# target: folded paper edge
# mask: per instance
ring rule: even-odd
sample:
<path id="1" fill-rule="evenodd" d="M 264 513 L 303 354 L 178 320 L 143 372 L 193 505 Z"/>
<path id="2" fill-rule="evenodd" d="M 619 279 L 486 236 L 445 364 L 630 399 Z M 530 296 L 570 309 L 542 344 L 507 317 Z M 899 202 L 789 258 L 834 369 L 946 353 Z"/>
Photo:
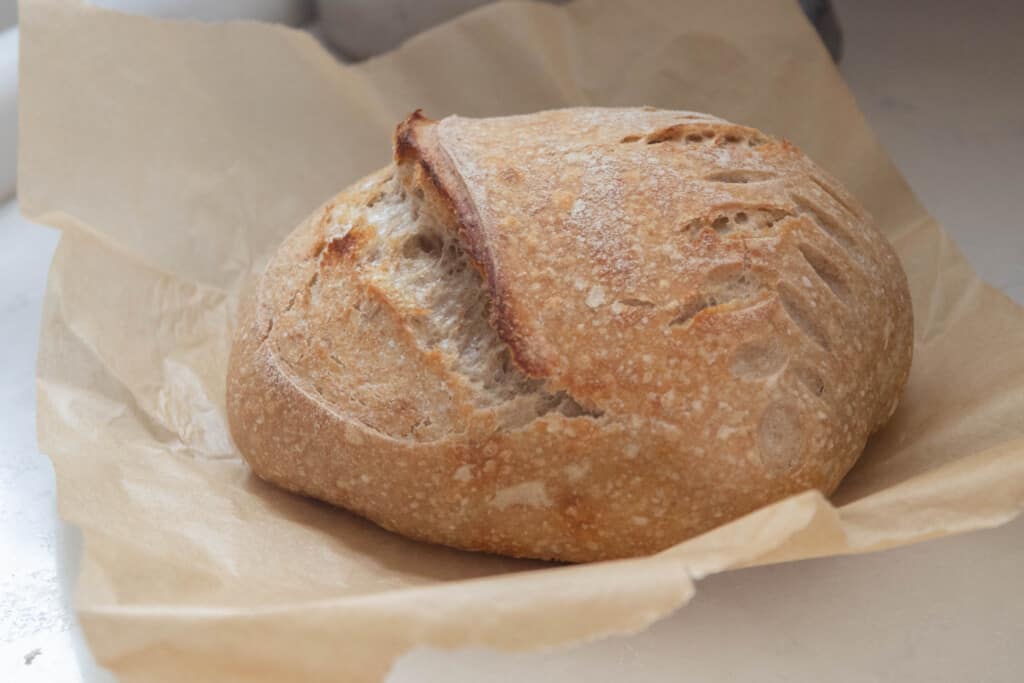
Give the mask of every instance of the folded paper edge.
<path id="1" fill-rule="evenodd" d="M 348 680 L 380 680 L 399 656 L 419 646 L 449 650 L 466 647 L 485 647 L 503 651 L 527 651 L 583 643 L 615 635 L 638 633 L 688 602 L 695 593 L 694 585 L 681 562 L 662 560 L 652 567 L 646 558 L 552 569 L 543 579 L 556 585 L 560 593 L 560 607 L 539 619 L 535 607 L 521 608 L 518 601 L 501 598 L 519 593 L 521 581 L 535 588 L 538 576 L 510 575 L 312 604 L 307 603 L 265 610 L 81 605 L 77 608 L 89 641 L 102 664 L 129 674 L 141 657 L 146 671 L 165 671 L 166 677 L 145 679 L 174 681 L 174 660 L 188 652 L 191 672 L 201 679 L 234 680 L 222 667 L 223 660 L 248 659 L 245 676 L 237 680 L 262 681 L 290 680 L 300 674 L 312 680 L 327 680 L 343 656 Z M 244 634 L 254 632 L 288 634 L 267 640 L 278 644 L 300 636 L 321 655 L 298 662 L 289 659 L 286 644 L 278 651 L 251 652 Z M 618 563 L 643 563 L 645 573 L 657 580 L 623 586 Z M 207 634 L 216 632 L 220 643 L 215 652 L 206 650 Z M 363 650 L 387 649 L 385 657 L 362 657 Z M 488 595 L 469 592 L 489 582 Z M 569 569 L 576 574 L 571 582 L 558 572 Z M 489 610 L 483 614 L 478 606 L 486 599 Z M 231 646 L 224 648 L 225 633 L 239 636 L 226 638 Z M 326 632 L 332 633 L 331 639 L 316 638 Z"/>

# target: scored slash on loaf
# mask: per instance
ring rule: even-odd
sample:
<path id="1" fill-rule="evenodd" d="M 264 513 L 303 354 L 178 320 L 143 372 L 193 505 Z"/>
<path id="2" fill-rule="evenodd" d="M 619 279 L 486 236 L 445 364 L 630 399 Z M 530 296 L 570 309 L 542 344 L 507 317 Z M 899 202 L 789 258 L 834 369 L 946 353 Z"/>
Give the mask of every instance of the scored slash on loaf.
<path id="1" fill-rule="evenodd" d="M 290 234 L 244 298 L 229 368 L 227 400 L 233 439 L 257 475 L 280 486 L 342 506 L 406 536 L 472 550 L 573 562 L 656 552 L 790 494 L 814 487 L 830 494 L 853 465 L 870 435 L 892 415 L 908 375 L 912 350 L 912 316 L 906 278 L 891 247 L 849 193 L 790 143 L 705 114 L 662 110 L 588 108 L 498 118 L 429 120 L 416 111 L 396 130 L 394 163 L 343 191 Z"/>

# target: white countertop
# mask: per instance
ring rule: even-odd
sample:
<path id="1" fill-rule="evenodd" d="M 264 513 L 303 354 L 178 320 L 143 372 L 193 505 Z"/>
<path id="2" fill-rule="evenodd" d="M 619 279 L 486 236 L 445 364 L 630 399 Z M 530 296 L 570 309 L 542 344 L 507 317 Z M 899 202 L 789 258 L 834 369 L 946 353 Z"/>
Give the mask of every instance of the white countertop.
<path id="1" fill-rule="evenodd" d="M 1018 681 L 1024 668 L 1024 607 L 1020 569 L 1024 564 L 1024 518 L 1003 527 L 868 556 L 823 559 L 728 573 L 703 580 L 692 604 L 643 633 L 546 653 L 504 654 L 474 650 L 451 653 L 418 650 L 402 658 L 391 675 L 392 681 L 596 680 L 662 681 L 829 680 Z M 842 70 L 875 130 L 929 210 L 945 225 L 983 277 L 1020 302 L 1024 302 L 1024 221 L 1015 201 L 1024 187 L 1024 47 L 1024 3 L 941 0 L 843 0 L 837 3 L 847 43 Z M 62 600 L 58 571 L 54 482 L 50 463 L 35 450 L 33 369 L 46 271 L 58 236 L 53 231 L 27 224 L 10 203 L 0 209 L 0 379 L 0 659 L 0 681 L 33 683 L 96 680 L 94 670 L 83 675 L 73 651 L 72 619 Z"/>

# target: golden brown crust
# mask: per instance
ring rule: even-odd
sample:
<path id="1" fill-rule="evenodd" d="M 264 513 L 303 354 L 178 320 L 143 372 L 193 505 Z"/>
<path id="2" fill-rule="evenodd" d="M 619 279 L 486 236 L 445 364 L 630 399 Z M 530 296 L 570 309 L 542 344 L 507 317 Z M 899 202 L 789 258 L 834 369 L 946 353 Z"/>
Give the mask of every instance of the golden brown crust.
<path id="1" fill-rule="evenodd" d="M 475 550 L 576 562 L 654 552 L 791 493 L 813 487 L 831 493 L 862 450 L 868 435 L 890 417 L 908 375 L 912 345 L 907 282 L 894 253 L 853 198 L 788 142 L 702 114 L 641 109 L 572 109 L 496 119 L 430 121 L 417 111 L 396 129 L 394 165 L 362 181 L 324 206 L 286 240 L 243 303 L 228 375 L 228 414 L 236 443 L 259 477 L 342 506 L 408 536 Z M 461 272 L 465 261 L 481 275 Z"/>

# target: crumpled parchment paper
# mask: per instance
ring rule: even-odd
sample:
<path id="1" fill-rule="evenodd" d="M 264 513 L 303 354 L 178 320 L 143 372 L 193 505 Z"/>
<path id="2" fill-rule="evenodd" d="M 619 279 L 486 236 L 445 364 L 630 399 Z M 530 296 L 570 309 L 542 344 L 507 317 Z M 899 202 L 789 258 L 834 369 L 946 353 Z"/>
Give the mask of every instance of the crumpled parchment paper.
<path id="1" fill-rule="evenodd" d="M 361 65 L 342 66 L 304 32 L 256 23 L 204 24 L 120 15 L 61 0 L 27 0 L 21 5 L 20 202 L 28 217 L 63 230 L 49 278 L 38 367 L 38 414 L 41 448 L 55 463 L 61 515 L 83 529 L 85 544 L 75 604 L 96 659 L 124 681 L 211 681 L 377 680 L 397 655 L 416 645 L 531 649 L 640 629 L 687 602 L 699 577 L 730 568 L 833 554 L 866 552 L 1002 523 L 1024 507 L 1024 311 L 976 277 L 956 247 L 917 201 L 875 139 L 816 36 L 792 0 L 651 1 L 577 0 L 568 6 L 505 2 L 476 10 Z M 639 105 L 706 111 L 789 138 L 848 185 L 896 246 L 910 279 L 916 316 L 915 366 L 901 407 L 830 502 L 815 491 L 792 497 L 653 557 L 578 566 L 558 566 L 467 553 L 408 541 L 342 511 L 276 490 L 252 477 L 231 444 L 223 415 L 225 366 L 240 285 L 307 213 L 351 181 L 389 161 L 392 126 L 418 106 L 432 117 L 516 113 L 574 104 Z"/>

